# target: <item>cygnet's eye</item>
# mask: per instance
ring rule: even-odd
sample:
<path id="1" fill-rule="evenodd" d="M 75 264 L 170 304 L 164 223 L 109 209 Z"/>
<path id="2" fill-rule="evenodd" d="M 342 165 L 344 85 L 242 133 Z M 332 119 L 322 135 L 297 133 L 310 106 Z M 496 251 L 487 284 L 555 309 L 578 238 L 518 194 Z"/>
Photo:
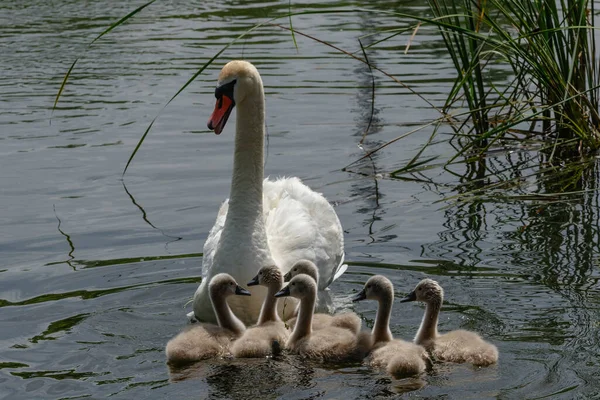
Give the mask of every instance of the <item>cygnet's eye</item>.
<path id="1" fill-rule="evenodd" d="M 263 274 L 262 271 L 259 271 L 258 275 L 262 275 Z"/>
<path id="2" fill-rule="evenodd" d="M 365 287 L 368 289 L 370 289 L 372 285 L 370 284 L 369 284 Z"/>
<path id="3" fill-rule="evenodd" d="M 296 271 L 298 270 L 298 269 L 297 267 L 292 270 Z"/>
<path id="4" fill-rule="evenodd" d="M 293 283 L 292 282 L 292 286 L 295 286 L 297 284 Z"/>
<path id="5" fill-rule="evenodd" d="M 419 287 L 417 289 L 418 291 L 422 291 L 420 290 L 423 288 Z"/>

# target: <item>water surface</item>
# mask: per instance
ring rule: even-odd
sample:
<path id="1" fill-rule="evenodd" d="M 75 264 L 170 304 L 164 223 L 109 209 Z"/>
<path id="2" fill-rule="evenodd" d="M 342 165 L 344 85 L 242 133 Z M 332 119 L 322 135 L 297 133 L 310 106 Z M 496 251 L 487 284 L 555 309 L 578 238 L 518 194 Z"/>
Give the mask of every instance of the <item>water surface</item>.
<path id="1" fill-rule="evenodd" d="M 598 391 L 599 324 L 597 168 L 589 168 L 564 189 L 578 193 L 563 197 L 521 196 L 556 191 L 552 176 L 540 179 L 526 175 L 538 167 L 544 157 L 530 151 L 496 153 L 480 164 L 431 169 L 394 178 L 387 174 L 407 164 L 431 133 L 427 128 L 346 169 L 342 168 L 365 154 L 358 145 L 369 128 L 362 146 L 369 150 L 440 116 L 427 103 L 382 74 L 375 74 L 375 102 L 372 110 L 372 76 L 368 67 L 326 46 L 297 35 L 298 51 L 288 32 L 275 27 L 261 28 L 230 48 L 162 113 L 124 179 L 120 173 L 144 130 L 172 95 L 219 49 L 251 25 L 288 10 L 288 2 L 206 1 L 158 1 L 91 47 L 86 46 L 102 29 L 145 2 L 3 1 L 0 5 L 0 227 L 0 397 L 11 399 L 138 398 L 392 398 L 403 392 L 417 398 L 593 398 Z M 296 175 L 333 202 L 345 229 L 348 272 L 331 288 L 340 307 L 352 307 L 370 327 L 375 315 L 375 304 L 348 305 L 346 299 L 372 274 L 385 274 L 393 281 L 399 298 L 427 275 L 442 283 L 447 293 L 439 330 L 473 329 L 498 346 L 501 356 L 499 365 L 484 369 L 442 364 L 419 379 L 394 380 L 360 365 L 321 366 L 293 359 L 207 362 L 170 374 L 164 362 L 164 344 L 185 325 L 186 304 L 200 281 L 201 249 L 221 201 L 228 195 L 233 145 L 233 125 L 218 137 L 204 129 L 215 101 L 212 93 L 220 66 L 233 58 L 244 58 L 258 65 L 266 87 L 269 138 L 266 171 L 271 176 Z M 368 50 L 370 61 L 440 106 L 455 74 L 436 31 L 421 27 L 406 55 L 407 34 Z M 412 25 L 408 20 L 354 13 L 294 16 L 294 27 L 360 55 L 359 36 L 368 44 L 382 37 L 381 30 Z M 518 174 L 512 166 L 525 163 L 519 185 L 502 188 L 505 198 L 470 197 L 464 202 L 442 199 Z M 392 314 L 392 331 L 397 338 L 413 338 L 424 307 L 397 303 Z M 293 2 L 293 10 L 348 9 L 364 4 L 334 2 Z M 428 12 L 420 3 L 376 2 L 372 6 L 416 14 Z M 75 57 L 81 57 L 54 114 L 50 111 L 62 78 Z M 455 150 L 443 142 L 428 152 L 447 159 Z"/>

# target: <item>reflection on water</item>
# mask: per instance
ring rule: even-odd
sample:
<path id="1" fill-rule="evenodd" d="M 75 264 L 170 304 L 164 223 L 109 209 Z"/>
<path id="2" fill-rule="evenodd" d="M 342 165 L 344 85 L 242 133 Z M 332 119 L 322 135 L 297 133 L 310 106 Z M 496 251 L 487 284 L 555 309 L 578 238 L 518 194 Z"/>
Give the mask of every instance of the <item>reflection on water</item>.
<path id="1" fill-rule="evenodd" d="M 600 345 L 597 332 L 600 306 L 597 168 L 593 159 L 567 170 L 531 144 L 510 152 L 499 147 L 485 159 L 399 174 L 394 180 L 387 173 L 407 165 L 432 132 L 428 127 L 342 170 L 346 166 L 376 147 L 438 117 L 438 112 L 387 76 L 314 41 L 298 36 L 298 53 L 287 31 L 265 26 L 232 47 L 162 112 L 125 178 L 121 174 L 126 160 L 150 121 L 178 88 L 224 45 L 260 19 L 293 10 L 328 10 L 353 4 L 341 2 L 156 2 L 88 49 L 89 41 L 114 21 L 146 2 L 10 1 L 0 2 L 0 142 L 0 227 L 0 310 L 0 397 L 11 399 L 52 398 L 280 398 L 291 399 L 332 398 L 363 399 L 396 398 L 403 393 L 422 398 L 578 398 L 595 396 L 600 387 L 595 378 Z M 500 364 L 486 369 L 439 364 L 422 377 L 397 381 L 361 365 L 318 366 L 292 357 L 264 360 L 217 360 L 170 372 L 164 361 L 164 344 L 185 325 L 186 305 L 199 283 L 202 244 L 229 189 L 233 143 L 232 129 L 219 136 L 206 134 L 204 126 L 214 104 L 213 90 L 219 67 L 228 59 L 242 57 L 257 63 L 266 86 L 269 145 L 267 174 L 298 176 L 333 202 L 345 229 L 349 271 L 331 288 L 339 307 L 353 307 L 370 327 L 376 313 L 375 304 L 348 305 L 347 296 L 360 288 L 371 274 L 381 273 L 391 278 L 400 297 L 425 276 L 432 276 L 444 286 L 446 297 L 439 330 L 474 329 L 500 348 Z M 412 26 L 412 21 L 357 12 L 293 17 L 294 27 L 362 57 L 359 36 L 371 64 L 402 81 L 437 105 L 442 105 L 454 79 L 451 63 L 434 29 L 422 26 L 404 54 L 409 38 L 404 34 L 370 48 L 391 29 Z M 423 315 L 423 305 L 396 303 L 392 313 L 392 331 L 397 338 L 412 339 Z M 423 4 L 375 1 L 371 7 L 427 15 Z M 77 56 L 82 56 L 53 115 L 50 110 L 64 73 Z M 453 154 L 451 144 L 443 142 L 424 151 L 422 158 Z"/>

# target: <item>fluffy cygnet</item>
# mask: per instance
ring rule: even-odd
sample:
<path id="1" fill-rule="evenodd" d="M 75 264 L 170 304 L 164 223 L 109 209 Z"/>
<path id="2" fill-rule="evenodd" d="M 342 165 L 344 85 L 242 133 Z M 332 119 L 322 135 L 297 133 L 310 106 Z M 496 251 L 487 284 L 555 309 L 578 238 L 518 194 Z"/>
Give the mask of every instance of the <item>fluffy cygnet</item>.
<path id="1" fill-rule="evenodd" d="M 393 338 L 389 324 L 394 298 L 393 284 L 385 276 L 377 275 L 372 277 L 366 282 L 364 287 L 358 294 L 353 297 L 353 301 L 359 301 L 367 299 L 378 301 L 378 309 L 372 333 L 373 348 L 367 362 L 373 367 L 384 369 L 392 376 L 399 377 L 414 375 L 424 372 L 430 360 L 424 348 L 413 343 Z"/>
<path id="2" fill-rule="evenodd" d="M 305 274 L 300 274 L 291 279 L 289 284 L 274 296 L 278 297 L 291 296 L 300 300 L 300 309 L 296 324 L 293 331 L 286 344 L 286 348 L 291 352 L 298 354 L 310 359 L 328 362 L 336 362 L 362 359 L 368 351 L 370 343 L 366 341 L 364 335 L 356 335 L 348 330 L 333 326 L 325 327 L 319 330 L 312 330 L 312 321 L 317 294 L 317 284 L 313 278 Z"/>
<path id="3" fill-rule="evenodd" d="M 227 298 L 233 295 L 242 295 L 249 296 L 250 292 L 239 286 L 235 280 L 228 274 L 222 273 L 214 276 L 209 284 L 210 299 L 219 325 L 209 324 L 195 324 L 187 327 L 168 342 L 165 350 L 168 364 L 183 364 L 220 356 L 228 354 L 230 345 L 233 340 L 243 334 L 245 330 L 245 326 L 233 313 L 227 303 Z"/>
<path id="4" fill-rule="evenodd" d="M 261 268 L 252 281 L 248 282 L 248 286 L 259 285 L 266 287 L 267 291 L 260 313 L 257 326 L 247 329 L 241 337 L 235 341 L 231 347 L 232 354 L 236 357 L 243 357 L 247 358 L 268 356 L 280 350 L 285 344 L 290 334 L 277 314 L 277 299 L 275 295 L 283 285 L 283 277 L 279 268 L 275 265 L 269 265 Z"/>
<path id="5" fill-rule="evenodd" d="M 356 335 L 360 332 L 362 322 L 359 316 L 352 312 L 345 312 L 334 315 L 319 313 L 313 314 L 312 327 L 313 330 L 319 330 L 329 326 L 333 326 L 347 329 Z M 301 274 L 305 274 L 313 278 L 318 285 L 319 279 L 318 270 L 315 264 L 308 260 L 300 260 L 295 263 L 285 275 L 283 279 L 287 282 L 297 275 Z M 285 321 L 292 330 L 295 326 L 297 318 L 295 317 Z"/>
<path id="6" fill-rule="evenodd" d="M 498 350 L 494 345 L 484 341 L 477 333 L 465 330 L 455 330 L 442 335 L 437 332 L 438 317 L 442 305 L 444 293 L 442 287 L 435 281 L 431 279 L 423 279 L 407 297 L 400 302 L 419 301 L 426 303 L 426 310 L 420 327 L 415 338 L 415 343 L 422 345 L 438 360 L 460 363 L 471 363 L 477 366 L 488 366 L 497 362 L 498 358 Z"/>

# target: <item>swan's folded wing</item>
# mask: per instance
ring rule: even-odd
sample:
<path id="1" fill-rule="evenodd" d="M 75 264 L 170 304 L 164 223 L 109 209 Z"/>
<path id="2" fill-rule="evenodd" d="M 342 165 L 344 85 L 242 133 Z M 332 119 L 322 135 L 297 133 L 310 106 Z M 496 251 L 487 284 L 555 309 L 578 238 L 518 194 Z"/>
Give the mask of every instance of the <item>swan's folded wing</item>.
<path id="1" fill-rule="evenodd" d="M 348 268 L 348 264 L 344 264 L 344 261 L 345 255 L 343 252 L 341 255 L 341 260 L 340 260 L 337 268 L 332 276 L 332 277 L 331 281 L 327 284 L 327 286 L 332 282 L 336 280 L 344 274 Z"/>
<path id="2" fill-rule="evenodd" d="M 298 178 L 282 178 L 275 181 L 264 180 L 264 202 L 265 224 L 270 248 L 273 258 L 285 273 L 298 259 L 307 259 L 314 262 L 319 269 L 320 279 L 319 289 L 323 289 L 329 285 L 335 277 L 341 275 L 344 255 L 343 250 L 344 245 L 342 228 L 339 220 L 333 208 L 321 194 L 315 192 L 302 183 Z"/>
<path id="3" fill-rule="evenodd" d="M 219 242 L 228 211 L 228 198 L 222 204 L 219 210 L 215 223 L 211 229 L 207 238 L 204 244 L 203 253 L 202 276 L 203 280 L 207 275 L 209 270 L 212 268 L 214 256 Z"/>

